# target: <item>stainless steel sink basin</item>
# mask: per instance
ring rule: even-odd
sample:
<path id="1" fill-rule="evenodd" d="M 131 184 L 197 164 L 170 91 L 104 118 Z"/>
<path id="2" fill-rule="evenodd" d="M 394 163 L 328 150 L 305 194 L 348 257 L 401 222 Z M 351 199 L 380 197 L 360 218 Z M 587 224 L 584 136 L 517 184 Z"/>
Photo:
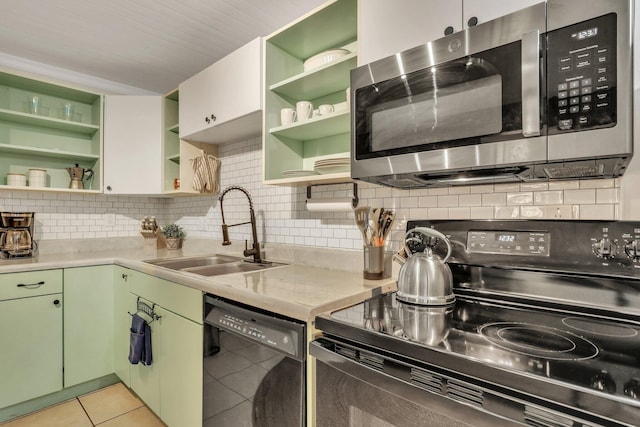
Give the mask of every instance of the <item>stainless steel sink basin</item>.
<path id="1" fill-rule="evenodd" d="M 284 265 L 286 265 L 281 263 L 267 263 L 261 264 L 246 262 L 241 258 L 232 256 L 216 254 L 211 256 L 153 259 L 155 260 L 145 260 L 144 262 L 168 269 L 189 272 L 205 276 L 214 276 L 234 273 L 258 271 Z"/>
<path id="2" fill-rule="evenodd" d="M 242 258 L 225 255 L 212 255 L 210 256 L 191 257 L 171 258 L 166 258 L 144 261 L 144 262 L 163 267 L 176 270 L 181 270 L 187 268 L 215 265 L 237 262 L 242 260 Z"/>
<path id="3" fill-rule="evenodd" d="M 184 269 L 182 270 L 205 276 L 215 276 L 234 273 L 247 272 L 254 272 L 284 265 L 285 264 L 277 263 L 260 264 L 242 261 L 237 261 L 239 262 L 224 264 L 214 265 Z"/>

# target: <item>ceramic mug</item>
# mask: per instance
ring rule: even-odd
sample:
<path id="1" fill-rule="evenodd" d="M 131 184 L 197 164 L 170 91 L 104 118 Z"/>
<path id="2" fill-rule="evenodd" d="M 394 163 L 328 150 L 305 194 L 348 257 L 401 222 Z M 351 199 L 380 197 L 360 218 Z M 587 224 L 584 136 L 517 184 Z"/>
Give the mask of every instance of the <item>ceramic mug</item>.
<path id="1" fill-rule="evenodd" d="M 293 108 L 282 108 L 281 111 L 281 125 L 283 126 L 290 125 L 295 121 L 297 113 Z"/>
<path id="2" fill-rule="evenodd" d="M 306 121 L 312 117 L 313 109 L 313 104 L 308 101 L 300 101 L 296 103 L 296 112 L 297 118 L 299 122 Z"/>
<path id="3" fill-rule="evenodd" d="M 323 104 L 325 105 L 320 105 L 318 108 L 319 115 L 321 116 L 329 114 L 333 112 L 334 112 L 334 107 L 333 105 Z"/>

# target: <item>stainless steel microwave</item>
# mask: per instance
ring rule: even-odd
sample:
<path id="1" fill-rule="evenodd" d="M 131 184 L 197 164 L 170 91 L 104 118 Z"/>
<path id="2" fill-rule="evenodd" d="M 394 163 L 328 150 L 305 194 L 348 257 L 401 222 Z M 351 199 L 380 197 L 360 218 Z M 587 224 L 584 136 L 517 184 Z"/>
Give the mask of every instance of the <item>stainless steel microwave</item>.
<path id="1" fill-rule="evenodd" d="M 550 0 L 357 68 L 351 72 L 351 174 L 354 178 L 393 187 L 408 188 L 483 183 L 613 177 L 622 175 L 632 156 L 632 0 Z"/>

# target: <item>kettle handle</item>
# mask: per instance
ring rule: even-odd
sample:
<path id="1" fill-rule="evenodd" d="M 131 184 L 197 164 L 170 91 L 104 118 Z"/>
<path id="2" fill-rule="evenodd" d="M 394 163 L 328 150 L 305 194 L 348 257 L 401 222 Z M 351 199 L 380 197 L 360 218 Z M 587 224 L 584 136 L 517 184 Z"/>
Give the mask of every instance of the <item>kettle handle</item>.
<path id="1" fill-rule="evenodd" d="M 405 234 L 405 243 L 411 232 L 416 232 L 443 240 L 447 246 L 447 253 L 442 261 L 445 262 L 450 258 L 452 251 L 451 244 L 449 240 L 445 235 L 438 231 L 432 228 L 422 227 L 417 227 L 410 230 Z M 407 250 L 407 253 L 411 253 L 411 252 Z"/>

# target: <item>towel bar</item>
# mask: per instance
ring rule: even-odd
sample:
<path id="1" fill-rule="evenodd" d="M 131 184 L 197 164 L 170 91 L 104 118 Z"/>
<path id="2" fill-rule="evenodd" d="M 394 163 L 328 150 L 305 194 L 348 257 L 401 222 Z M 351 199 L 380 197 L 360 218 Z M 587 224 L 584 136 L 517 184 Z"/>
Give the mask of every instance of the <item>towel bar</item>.
<path id="1" fill-rule="evenodd" d="M 145 314 L 151 318 L 151 321 L 147 322 L 150 324 L 155 320 L 160 320 L 161 316 L 155 313 L 155 303 L 151 306 L 150 306 L 139 298 L 138 296 L 137 301 L 137 313 L 141 312 Z M 130 312 L 127 313 L 132 316 L 135 315 Z"/>

